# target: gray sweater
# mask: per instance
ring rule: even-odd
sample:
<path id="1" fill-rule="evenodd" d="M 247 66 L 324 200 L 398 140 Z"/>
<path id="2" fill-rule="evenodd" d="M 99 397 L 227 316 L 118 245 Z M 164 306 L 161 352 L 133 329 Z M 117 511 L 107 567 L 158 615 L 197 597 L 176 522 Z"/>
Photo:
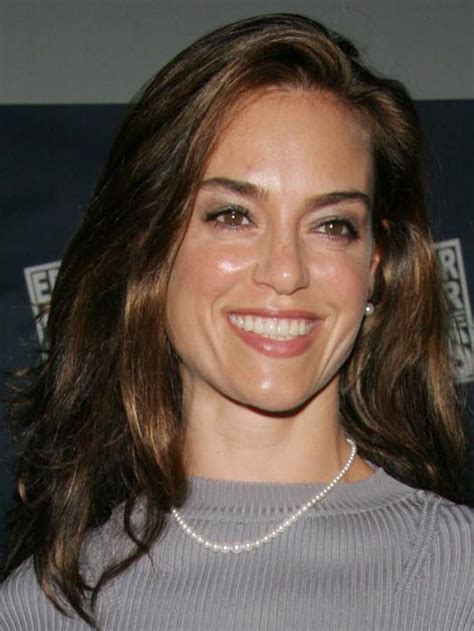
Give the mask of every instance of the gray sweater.
<path id="1" fill-rule="evenodd" d="M 152 552 L 107 586 L 99 597 L 98 616 L 99 628 L 109 631 L 220 630 L 303 630 L 472 631 L 474 627 L 473 578 L 473 538 L 474 510 L 453 504 L 430 493 L 413 489 L 389 477 L 381 468 L 363 482 L 341 484 L 283 534 L 251 553 L 225 554 L 205 550 L 183 533 L 171 519 L 160 541 L 153 547 Z M 216 542 L 259 538 L 292 509 L 308 500 L 323 485 L 305 484 L 274 484 L 233 482 L 193 478 L 190 496 L 182 512 L 194 529 Z M 30 561 L 18 569 L 0 589 L 0 627 L 1 631 L 70 630 L 77 631 L 90 628 L 75 616 L 67 619 L 50 604 L 38 586 Z M 93 534 L 85 547 L 84 566 L 93 580 L 104 563 L 115 555 L 123 553 L 128 544 L 121 532 L 119 510 L 103 529 Z"/>

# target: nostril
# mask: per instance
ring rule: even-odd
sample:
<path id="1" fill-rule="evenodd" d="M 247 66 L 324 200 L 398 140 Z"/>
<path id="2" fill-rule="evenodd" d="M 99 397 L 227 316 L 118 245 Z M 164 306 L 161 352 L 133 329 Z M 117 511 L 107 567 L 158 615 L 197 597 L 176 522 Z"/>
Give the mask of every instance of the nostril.
<path id="1" fill-rule="evenodd" d="M 308 286 L 309 282 L 309 274 L 305 260 L 296 244 L 290 244 L 287 242 L 278 249 L 275 249 L 262 255 L 255 267 L 254 279 L 256 283 L 266 285 L 272 287 L 277 293 L 286 294 L 290 294 L 299 289 Z"/>

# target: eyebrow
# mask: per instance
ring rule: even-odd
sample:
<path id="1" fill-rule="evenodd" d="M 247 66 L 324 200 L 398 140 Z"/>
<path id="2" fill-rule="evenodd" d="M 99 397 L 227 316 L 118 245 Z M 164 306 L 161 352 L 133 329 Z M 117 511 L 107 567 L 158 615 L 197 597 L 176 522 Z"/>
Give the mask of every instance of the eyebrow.
<path id="1" fill-rule="evenodd" d="M 346 202 L 361 202 L 370 212 L 372 204 L 369 196 L 361 191 L 355 190 L 349 190 L 345 191 L 334 191 L 314 196 L 308 199 L 305 203 L 307 210 L 317 210 L 326 206 L 335 205 Z M 199 188 L 206 189 L 221 188 L 245 197 L 264 200 L 268 198 L 268 194 L 266 190 L 250 182 L 221 177 L 214 177 L 202 181 Z"/>
<path id="2" fill-rule="evenodd" d="M 265 190 L 258 186 L 249 182 L 231 179 L 223 177 L 215 177 L 202 181 L 199 188 L 222 188 L 243 196 L 253 198 L 266 199 L 268 195 Z"/>

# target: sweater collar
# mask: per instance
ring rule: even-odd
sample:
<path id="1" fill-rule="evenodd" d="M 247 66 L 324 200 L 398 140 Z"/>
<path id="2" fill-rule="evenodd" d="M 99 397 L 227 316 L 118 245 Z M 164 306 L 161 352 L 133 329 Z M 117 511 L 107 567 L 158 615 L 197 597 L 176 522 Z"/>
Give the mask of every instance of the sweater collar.
<path id="1" fill-rule="evenodd" d="M 273 483 L 219 480 L 192 476 L 189 481 L 189 495 L 181 510 L 183 514 L 204 516 L 220 514 L 261 517 L 282 515 L 302 505 L 327 485 L 319 483 Z M 375 472 L 364 481 L 340 483 L 333 488 L 317 506 L 323 513 L 350 512 L 376 508 L 402 499 L 414 493 L 414 489 L 389 476 L 382 468 L 371 465 Z"/>

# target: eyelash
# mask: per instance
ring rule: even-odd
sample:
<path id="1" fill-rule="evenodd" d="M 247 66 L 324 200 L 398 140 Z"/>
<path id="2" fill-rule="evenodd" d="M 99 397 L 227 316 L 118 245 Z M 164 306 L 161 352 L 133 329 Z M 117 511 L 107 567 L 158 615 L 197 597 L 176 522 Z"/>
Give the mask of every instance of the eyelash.
<path id="1" fill-rule="evenodd" d="M 205 222 L 213 222 L 215 229 L 230 231 L 234 231 L 247 229 L 254 225 L 249 211 L 244 208 L 237 206 L 230 206 L 206 213 L 205 218 Z M 345 217 L 335 217 L 325 218 L 310 231 L 318 233 L 322 227 L 332 224 L 334 225 L 341 226 L 347 230 L 347 234 L 334 234 L 319 232 L 328 239 L 339 241 L 344 239 L 348 242 L 353 242 L 359 238 L 359 231 L 355 223 Z M 238 225 L 226 224 L 225 221 L 219 221 L 219 217 L 229 217 L 233 214 L 239 218 L 247 219 L 248 223 Z"/>
<path id="2" fill-rule="evenodd" d="M 359 231 L 355 223 L 346 217 L 334 217 L 330 218 L 326 218 L 316 226 L 319 229 L 324 226 L 332 225 L 340 226 L 346 229 L 346 234 L 339 234 L 321 233 L 327 238 L 334 240 L 345 240 L 349 242 L 353 242 L 359 238 Z"/>
<path id="3" fill-rule="evenodd" d="M 238 206 L 230 206 L 206 213 L 205 218 L 205 222 L 212 222 L 217 229 L 228 230 L 232 231 L 245 229 L 251 226 L 253 223 L 250 217 L 249 211 Z M 223 221 L 218 220 L 219 217 L 229 217 L 233 214 L 237 217 L 246 219 L 249 223 L 242 225 L 238 225 L 227 224 Z"/>

